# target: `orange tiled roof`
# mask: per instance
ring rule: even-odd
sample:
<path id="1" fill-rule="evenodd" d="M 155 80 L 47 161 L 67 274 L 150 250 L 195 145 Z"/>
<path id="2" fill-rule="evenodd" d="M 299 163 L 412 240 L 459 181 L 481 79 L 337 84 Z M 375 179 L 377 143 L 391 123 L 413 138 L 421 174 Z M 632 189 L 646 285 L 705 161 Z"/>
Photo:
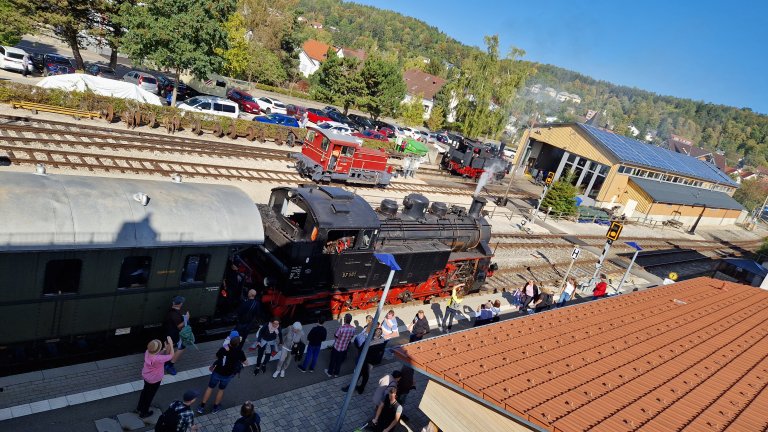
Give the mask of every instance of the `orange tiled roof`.
<path id="1" fill-rule="evenodd" d="M 733 283 L 706 278 L 698 278 L 689 281 L 560 309 L 451 334 L 403 346 L 395 351 L 396 356 L 437 380 L 462 389 L 473 397 L 494 405 L 513 415 L 552 431 L 670 431 L 683 429 L 693 431 L 748 431 L 768 429 L 768 291 Z"/>
<path id="2" fill-rule="evenodd" d="M 331 47 L 328 45 L 319 41 L 311 39 L 304 42 L 302 46 L 303 51 L 311 58 L 320 62 L 323 62 L 326 58 L 328 50 Z"/>
<path id="3" fill-rule="evenodd" d="M 411 95 L 416 96 L 420 95 L 425 99 L 433 99 L 434 97 L 446 83 L 445 79 L 426 73 L 418 69 L 411 69 L 403 72 L 403 77 L 406 84 L 406 92 Z"/>

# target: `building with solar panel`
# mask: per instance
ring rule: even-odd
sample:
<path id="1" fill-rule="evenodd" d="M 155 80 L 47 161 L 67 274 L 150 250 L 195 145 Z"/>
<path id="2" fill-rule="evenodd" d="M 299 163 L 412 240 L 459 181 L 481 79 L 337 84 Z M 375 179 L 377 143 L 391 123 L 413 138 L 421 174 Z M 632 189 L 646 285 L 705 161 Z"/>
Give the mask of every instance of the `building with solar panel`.
<path id="1" fill-rule="evenodd" d="M 554 172 L 556 181 L 568 171 L 574 172 L 573 183 L 579 192 L 583 204 L 616 209 L 631 221 L 654 223 L 674 220 L 684 227 L 734 224 L 746 217 L 747 211 L 731 197 L 739 185 L 712 163 L 620 135 L 592 125 L 578 123 L 556 124 L 542 124 L 529 130 L 519 143 L 514 163 L 516 176 L 525 173 L 535 177 L 542 171 L 545 179 L 547 173 Z"/>

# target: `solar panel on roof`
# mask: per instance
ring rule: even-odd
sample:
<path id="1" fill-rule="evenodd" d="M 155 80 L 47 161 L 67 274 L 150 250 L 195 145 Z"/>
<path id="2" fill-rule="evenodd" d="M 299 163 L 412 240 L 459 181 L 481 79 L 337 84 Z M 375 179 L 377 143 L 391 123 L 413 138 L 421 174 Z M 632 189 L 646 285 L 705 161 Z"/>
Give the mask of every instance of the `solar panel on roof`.
<path id="1" fill-rule="evenodd" d="M 735 186 L 737 184 L 724 173 L 711 164 L 693 157 L 655 146 L 589 125 L 583 124 L 577 124 L 585 131 L 617 157 L 620 161 L 677 174 L 698 178 L 703 180 Z"/>

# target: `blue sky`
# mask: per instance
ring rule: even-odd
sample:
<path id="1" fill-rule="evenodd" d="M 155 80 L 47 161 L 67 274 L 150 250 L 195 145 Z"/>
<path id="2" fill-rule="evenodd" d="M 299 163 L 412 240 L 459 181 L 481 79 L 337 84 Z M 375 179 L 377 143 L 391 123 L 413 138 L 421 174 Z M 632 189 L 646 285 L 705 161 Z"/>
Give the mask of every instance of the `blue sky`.
<path id="1" fill-rule="evenodd" d="M 662 94 L 740 107 L 748 107 L 758 112 L 768 113 L 768 1 L 705 1 L 659 0 L 629 1 L 584 0 L 580 1 L 552 0 L 527 1 L 383 0 L 355 0 L 355 2 L 392 10 L 425 21 L 465 44 L 483 46 L 483 35 L 499 34 L 502 47 L 516 46 L 526 51 L 525 59 L 552 64 L 617 84 L 632 86 Z"/>

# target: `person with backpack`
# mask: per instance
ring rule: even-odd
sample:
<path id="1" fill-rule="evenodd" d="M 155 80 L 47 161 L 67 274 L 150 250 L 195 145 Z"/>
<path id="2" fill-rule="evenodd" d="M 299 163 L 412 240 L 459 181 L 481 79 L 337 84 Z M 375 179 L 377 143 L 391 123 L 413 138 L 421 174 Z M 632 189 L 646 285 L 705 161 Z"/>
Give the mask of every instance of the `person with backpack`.
<path id="1" fill-rule="evenodd" d="M 221 410 L 221 403 L 226 387 L 235 375 L 239 373 L 243 366 L 247 366 L 247 359 L 240 346 L 241 338 L 235 337 L 230 340 L 228 349 L 224 347 L 219 348 L 216 354 L 217 360 L 210 366 L 211 374 L 208 385 L 204 393 L 202 401 L 196 411 L 199 414 L 204 414 L 205 410 L 205 406 L 212 393 L 213 389 L 218 386 L 218 390 L 214 402 L 213 410 L 210 412 L 215 413 Z"/>
<path id="2" fill-rule="evenodd" d="M 194 424 L 194 413 L 191 407 L 197 399 L 199 393 L 194 390 L 187 390 L 183 395 L 183 400 L 177 400 L 171 403 L 168 409 L 160 415 L 155 426 L 155 432 L 197 432 L 200 426 Z"/>
<path id="3" fill-rule="evenodd" d="M 144 381 L 144 386 L 141 392 L 136 410 L 140 418 L 146 418 L 152 415 L 153 411 L 149 409 L 152 401 L 156 393 L 159 388 L 164 375 L 164 366 L 165 362 L 171 360 L 174 352 L 172 339 L 168 337 L 164 347 L 160 340 L 155 339 L 148 343 L 144 358 L 144 364 L 142 370 L 142 377 Z M 164 348 L 164 352 L 160 351 Z"/>
<path id="4" fill-rule="evenodd" d="M 255 412 L 254 406 L 251 401 L 246 401 L 241 407 L 240 413 L 241 417 L 237 419 L 233 427 L 232 432 L 261 432 L 260 423 L 260 418 L 259 414 Z"/>
<path id="5" fill-rule="evenodd" d="M 181 336 L 181 332 L 188 324 L 190 315 L 188 310 L 185 314 L 180 313 L 185 300 L 183 296 L 177 296 L 173 298 L 171 307 L 166 314 L 165 323 L 166 336 L 171 338 L 175 346 L 175 350 L 172 359 L 165 363 L 165 372 L 171 375 L 176 375 L 175 363 L 179 360 L 186 347 Z"/>

